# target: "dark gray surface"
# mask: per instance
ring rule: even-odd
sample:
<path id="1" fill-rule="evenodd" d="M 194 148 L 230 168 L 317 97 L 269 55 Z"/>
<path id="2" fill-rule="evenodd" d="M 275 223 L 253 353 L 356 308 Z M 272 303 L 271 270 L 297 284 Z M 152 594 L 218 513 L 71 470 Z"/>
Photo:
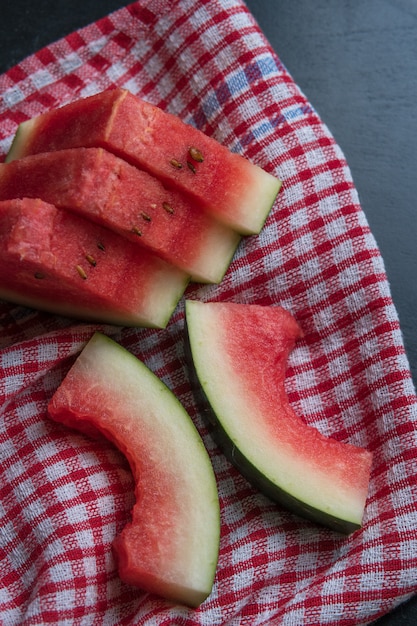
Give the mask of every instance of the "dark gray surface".
<path id="1" fill-rule="evenodd" d="M 416 196 L 415 187 L 417 156 L 417 2 L 413 0 L 267 0 L 248 0 L 247 4 L 282 61 L 330 129 L 344 152 L 351 169 L 361 202 L 384 259 L 393 297 L 399 315 L 412 374 L 417 382 L 417 334 L 414 329 L 415 309 L 417 302 L 417 257 L 415 243 L 417 239 Z M 0 27 L 0 72 L 4 71 L 38 49 L 128 3 L 114 0 L 3 0 Z M 379 626 L 405 626 L 417 624 L 417 598 L 377 621 Z"/>

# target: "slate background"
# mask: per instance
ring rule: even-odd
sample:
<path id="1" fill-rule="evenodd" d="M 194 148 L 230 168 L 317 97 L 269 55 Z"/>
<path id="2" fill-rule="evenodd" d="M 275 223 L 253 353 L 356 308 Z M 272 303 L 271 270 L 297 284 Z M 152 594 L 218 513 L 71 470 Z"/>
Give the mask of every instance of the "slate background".
<path id="1" fill-rule="evenodd" d="M 394 302 L 399 315 L 406 348 L 415 385 L 417 381 L 417 333 L 414 326 L 417 297 L 417 214 L 416 210 L 417 108 L 417 3 L 413 0 L 288 0 L 247 0 L 247 5 L 286 67 L 330 129 L 343 151 L 350 166 L 363 208 L 383 256 Z M 126 4 L 119 0 L 2 0 L 0 30 L 0 73 L 5 71 L 38 49 Z M 378 626 L 405 626 L 417 624 L 417 597 L 377 622 Z"/>

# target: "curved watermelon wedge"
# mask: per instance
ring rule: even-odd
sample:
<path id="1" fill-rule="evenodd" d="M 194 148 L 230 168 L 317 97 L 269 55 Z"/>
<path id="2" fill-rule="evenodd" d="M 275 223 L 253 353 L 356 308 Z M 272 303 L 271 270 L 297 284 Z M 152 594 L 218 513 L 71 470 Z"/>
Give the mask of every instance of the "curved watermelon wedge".
<path id="1" fill-rule="evenodd" d="M 350 533 L 361 526 L 368 488 L 372 455 L 367 450 L 326 437 L 300 419 L 290 404 L 285 389 L 285 372 L 288 355 L 302 332 L 294 317 L 280 306 L 268 307 L 230 303 L 206 303 L 186 300 L 186 318 L 190 358 L 194 382 L 214 425 L 214 435 L 228 457 L 248 480 L 268 496 L 299 515 L 344 533 Z"/>
<path id="2" fill-rule="evenodd" d="M 129 461 L 136 484 L 136 503 L 132 512 L 132 520 L 115 540 L 113 545 L 118 565 L 120 578 L 125 582 L 178 603 L 195 607 L 201 604 L 211 592 L 217 564 L 220 532 L 219 504 L 216 481 L 209 457 L 198 432 L 184 408 L 164 383 L 158 378 L 137 358 L 111 339 L 97 332 L 87 344 L 49 402 L 48 413 L 52 419 L 91 435 L 98 432 L 103 434 L 121 450 Z"/>
<path id="3" fill-rule="evenodd" d="M 0 202 L 0 297 L 11 302 L 67 316 L 120 325 L 162 328 L 166 326 L 188 283 L 189 277 L 181 271 L 106 229 L 71 213 L 59 209 L 38 199 L 25 198 Z"/>
<path id="4" fill-rule="evenodd" d="M 101 148 L 76 148 L 33 155 L 7 163 L 0 164 L 0 200 L 24 197 L 39 198 L 58 207 L 73 211 L 114 231 L 138 245 L 154 253 L 189 274 L 195 281 L 216 283 L 220 282 L 229 266 L 241 237 L 234 231 L 215 220 L 204 211 L 175 191 L 166 189 L 159 180 Z"/>
<path id="5" fill-rule="evenodd" d="M 217 219 L 243 235 L 259 233 L 279 191 L 282 182 L 240 155 L 233 153 L 216 141 L 190 125 L 135 96 L 125 89 L 108 90 L 50 111 L 20 124 L 7 158 L 7 162 L 32 154 L 66 148 L 100 146 L 120 156 L 127 161 L 148 171 L 166 184 L 188 195 L 198 207 L 204 208 Z"/>

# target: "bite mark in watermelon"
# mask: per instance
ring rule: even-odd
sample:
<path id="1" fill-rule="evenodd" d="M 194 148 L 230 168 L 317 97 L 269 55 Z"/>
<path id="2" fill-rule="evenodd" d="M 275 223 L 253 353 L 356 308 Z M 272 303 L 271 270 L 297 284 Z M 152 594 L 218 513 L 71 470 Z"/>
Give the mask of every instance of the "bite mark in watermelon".
<path id="1" fill-rule="evenodd" d="M 276 178 L 240 155 L 232 152 L 202 132 L 171 114 L 167 113 L 123 89 L 108 90 L 50 111 L 20 125 L 7 158 L 8 162 L 31 154 L 75 147 L 101 146 L 139 167 L 145 169 L 169 185 L 188 195 L 199 207 L 204 208 L 216 218 L 243 235 L 260 233 L 282 183 Z"/>
<path id="2" fill-rule="evenodd" d="M 0 199 L 6 199 L 26 197 L 39 198 L 58 207 L 77 212 L 83 216 L 111 229 L 138 245 L 150 250 L 168 262 L 188 273 L 196 281 L 217 283 L 221 281 L 229 266 L 240 240 L 240 236 L 236 232 L 217 221 L 176 191 L 166 189 L 159 180 L 101 148 L 76 148 L 32 155 L 7 163 L 0 164 Z"/>
<path id="3" fill-rule="evenodd" d="M 11 302 L 67 316 L 120 325 L 162 328 L 166 326 L 188 283 L 188 277 L 185 273 L 106 229 L 76 215 L 59 209 L 38 199 L 19 199 L 0 201 L 0 297 Z"/>
<path id="4" fill-rule="evenodd" d="M 97 431 L 103 434 L 121 450 L 129 461 L 135 481 L 136 503 L 132 512 L 132 519 L 113 543 L 121 579 L 127 583 L 179 603 L 195 607 L 201 604 L 211 592 L 217 564 L 220 533 L 220 515 L 216 481 L 209 457 L 197 429 L 181 404 L 164 383 L 153 374 L 140 360 L 109 338 L 96 332 L 83 350 L 49 402 L 48 413 L 52 419 L 91 435 Z"/>
<path id="5" fill-rule="evenodd" d="M 288 356 L 298 338 L 302 336 L 301 328 L 289 312 L 278 306 L 269 307 L 231 303 L 207 303 L 186 300 L 187 338 L 192 375 L 199 398 L 214 424 L 214 435 L 228 457 L 248 480 L 268 496 L 301 516 L 345 533 L 350 533 L 361 526 L 368 489 L 372 456 L 366 449 L 323 436 L 317 429 L 308 425 L 298 416 L 288 400 L 285 388 L 285 375 Z"/>

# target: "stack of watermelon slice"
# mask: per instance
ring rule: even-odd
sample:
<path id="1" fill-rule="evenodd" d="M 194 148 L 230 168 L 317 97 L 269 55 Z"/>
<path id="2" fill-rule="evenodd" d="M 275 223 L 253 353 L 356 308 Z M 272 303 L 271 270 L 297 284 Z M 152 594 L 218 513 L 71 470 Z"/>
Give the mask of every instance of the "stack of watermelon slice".
<path id="1" fill-rule="evenodd" d="M 74 102 L 22 123 L 19 127 L 5 163 L 0 164 L 0 297 L 55 313 L 129 326 L 165 327 L 190 280 L 206 283 L 220 283 L 229 266 L 242 236 L 259 233 L 281 186 L 279 180 L 184 122 L 122 89 L 116 88 Z"/>

